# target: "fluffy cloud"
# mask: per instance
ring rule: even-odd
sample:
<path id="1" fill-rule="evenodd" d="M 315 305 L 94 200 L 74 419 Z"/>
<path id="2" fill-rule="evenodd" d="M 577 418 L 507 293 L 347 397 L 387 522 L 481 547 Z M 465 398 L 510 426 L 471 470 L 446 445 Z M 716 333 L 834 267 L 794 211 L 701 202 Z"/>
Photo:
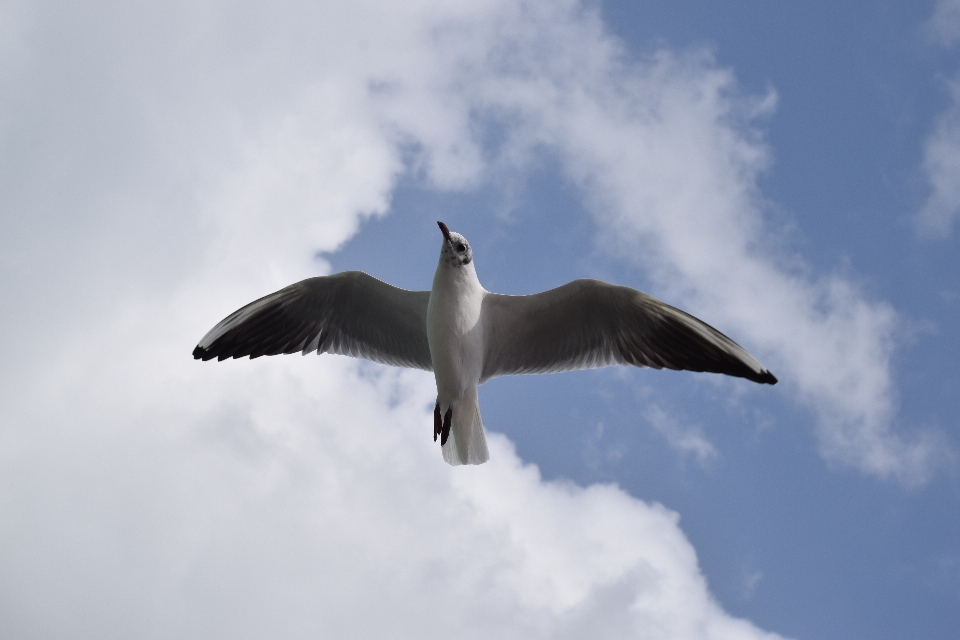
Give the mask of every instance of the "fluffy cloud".
<path id="1" fill-rule="evenodd" d="M 927 238 L 942 238 L 950 234 L 955 221 L 960 215 L 960 191 L 958 187 L 960 174 L 960 84 L 956 80 L 946 83 L 951 99 L 950 106 L 938 117 L 934 128 L 926 142 L 922 167 L 930 187 L 930 194 L 926 202 L 917 215 L 915 220 L 918 233 Z M 934 13 L 927 26 L 929 32 L 937 43 L 945 47 L 953 46 L 960 37 L 960 3 L 956 0 L 938 0 Z"/>
<path id="2" fill-rule="evenodd" d="M 332 357 L 197 365 L 186 356 L 190 346 L 226 309 L 315 271 L 314 252 L 339 247 L 368 216 L 385 214 L 399 174 L 410 169 L 441 189 L 471 188 L 502 166 L 522 167 L 533 149 L 554 151 L 596 215 L 619 230 L 615 245 L 657 275 L 659 286 L 746 335 L 800 398 L 817 408 L 824 452 L 873 473 L 916 480 L 926 455 L 893 435 L 889 352 L 894 313 L 837 276 L 813 281 L 764 248 L 763 204 L 754 184 L 767 156 L 753 123 L 773 102 L 738 98 L 732 76 L 705 54 L 660 54 L 631 63 L 592 12 L 575 3 L 490 2 L 143 4 L 102 9 L 38 2 L 6 5 L 2 29 L 11 34 L 0 73 L 0 189 L 6 229 L 0 240 L 2 307 L 5 400 L 0 410 L 0 628 L 5 636 L 48 635 L 246 637 L 280 636 L 553 637 L 773 638 L 722 611 L 711 597 L 675 514 L 610 487 L 544 483 L 502 437 L 491 436 L 492 462 L 478 469 L 448 469 L 430 438 L 431 376 L 367 366 Z M 480 144 L 488 120 L 506 134 L 496 150 Z"/>
<path id="3" fill-rule="evenodd" d="M 924 152 L 923 168 L 931 189 L 929 198 L 916 217 L 917 229 L 922 236 L 935 238 L 949 235 L 955 222 L 960 216 L 960 156 L 960 85 L 955 80 L 948 84 L 951 96 L 951 104 L 938 118 L 934 129 L 927 140 Z"/>
<path id="4" fill-rule="evenodd" d="M 960 39 L 960 0 L 937 0 L 933 15 L 928 25 L 929 33 L 933 39 L 943 45 L 950 45 Z"/>
<path id="5" fill-rule="evenodd" d="M 546 483 L 516 456 L 507 440 L 492 435 L 493 462 L 478 469 L 452 469 L 443 463 L 430 436 L 431 376 L 417 372 L 396 372 L 333 357 L 197 365 L 188 358 L 189 347 L 223 309 L 315 270 L 314 251 L 333 249 L 354 233 L 365 216 L 385 213 L 392 188 L 408 161 L 441 188 L 462 188 L 483 179 L 484 163 L 470 111 L 479 105 L 458 75 L 495 43 L 496 20 L 515 20 L 513 4 L 408 4 L 272 6 L 195 4 L 92 9 L 35 3 L 6 8 L 22 45 L 3 70 L 3 289 L 3 321 L 5 401 L 0 409 L 0 576 L 0 628 L 5 637 L 84 635 L 103 637 L 582 637 L 620 637 L 775 638 L 725 613 L 711 597 L 674 512 L 633 499 L 615 487 Z"/>
<path id="6" fill-rule="evenodd" d="M 650 425 L 665 438 L 670 446 L 681 453 L 693 455 L 700 464 L 705 464 L 717 458 L 719 454 L 714 446 L 705 438 L 699 425 L 685 425 L 659 407 L 653 404 L 647 412 L 647 420 Z"/>
<path id="7" fill-rule="evenodd" d="M 897 315 L 885 303 L 866 299 L 846 278 L 826 273 L 817 278 L 765 227 L 756 178 L 769 161 L 756 120 L 773 111 L 775 96 L 741 97 L 732 75 L 703 51 L 677 55 L 663 50 L 639 62 L 628 59 L 594 13 L 573 1 L 544 4 L 492 1 L 461 6 L 453 3 L 357 4 L 354 9 L 289 4 L 268 12 L 259 7 L 127 11 L 106 22 L 86 11 L 26 12 L 20 40 L 35 43 L 9 70 L 8 114 L 7 147 L 26 163 L 5 176 L 11 199 L 34 211 L 23 227 L 47 251 L 86 261 L 91 249 L 69 241 L 71 231 L 96 225 L 100 275 L 121 269 L 133 278 L 183 277 L 190 254 L 206 250 L 212 272 L 246 274 L 250 288 L 234 289 L 222 277 L 215 288 L 234 301 L 310 272 L 313 251 L 334 249 L 355 231 L 362 216 L 386 212 L 394 179 L 408 166 L 445 190 L 472 187 L 505 166 L 521 171 L 535 149 L 555 152 L 602 227 L 618 230 L 612 246 L 657 277 L 661 293 L 731 329 L 775 368 L 795 395 L 815 410 L 823 454 L 873 474 L 916 484 L 928 476 L 935 447 L 926 439 L 906 440 L 892 429 L 897 406 L 889 368 Z M 83 279 L 62 278 L 62 295 L 98 313 L 107 301 Z M 497 148 L 483 148 L 484 128 L 498 127 L 503 141 Z M 36 309 L 36 321 L 54 331 L 50 307 Z M 172 245 L 149 240 L 180 229 Z M 9 236 L 15 254 L 32 245 Z M 58 200 L 70 197 L 70 217 Z M 56 182 L 52 191 L 38 181 Z"/>
<path id="8" fill-rule="evenodd" d="M 595 637 L 774 638 L 724 613 L 711 598 L 674 512 L 635 500 L 614 486 L 544 483 L 535 468 L 521 463 L 503 436 L 491 436 L 492 462 L 480 468 L 454 469 L 442 462 L 431 438 L 426 408 L 434 393 L 429 375 L 363 366 L 338 357 L 235 362 L 213 367 L 184 366 L 164 320 L 147 312 L 136 321 L 122 322 L 70 355 L 71 360 L 93 358 L 120 338 L 134 340 L 143 329 L 154 329 L 159 343 L 130 350 L 141 365 L 81 372 L 86 390 L 77 398 L 77 380 L 67 372 L 49 389 L 51 402 L 5 419 L 32 424 L 31 438 L 4 442 L 2 476 L 4 518 L 2 624 L 5 637 L 76 634 L 103 637 L 579 637 L 587 630 Z M 143 374 L 144 363 L 163 373 Z"/>
<path id="9" fill-rule="evenodd" d="M 897 407 L 890 362 L 898 316 L 886 302 L 868 300 L 850 280 L 834 273 L 811 279 L 808 269 L 764 223 L 765 202 L 757 188 L 757 176 L 768 165 L 768 153 L 755 122 L 773 111 L 777 96 L 742 97 L 731 72 L 718 67 L 707 51 L 676 55 L 663 50 L 642 61 L 628 61 L 609 39 L 584 56 L 578 46 L 584 31 L 601 34 L 595 15 L 577 16 L 579 29 L 565 28 L 571 15 L 553 6 L 536 10 L 537 24 L 550 27 L 528 33 L 519 19 L 499 31 L 515 37 L 501 55 L 477 64 L 481 101 L 519 121 L 508 157 L 525 157 L 520 150 L 543 145 L 556 150 L 604 232 L 604 245 L 618 249 L 622 258 L 645 268 L 657 278 L 661 293 L 742 336 L 817 415 L 821 452 L 829 459 L 854 466 L 867 473 L 911 484 L 923 483 L 937 463 L 938 447 L 930 435 L 904 439 L 893 427 Z"/>

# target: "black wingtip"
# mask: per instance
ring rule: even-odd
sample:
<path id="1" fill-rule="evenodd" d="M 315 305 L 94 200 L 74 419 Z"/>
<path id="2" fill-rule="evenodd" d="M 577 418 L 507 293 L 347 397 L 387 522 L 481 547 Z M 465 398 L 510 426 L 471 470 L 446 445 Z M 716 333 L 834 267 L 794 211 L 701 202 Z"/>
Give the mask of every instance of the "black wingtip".
<path id="1" fill-rule="evenodd" d="M 215 357 L 215 354 L 208 351 L 199 345 L 195 347 L 192 353 L 194 359 L 198 360 L 207 361 Z"/>
<path id="2" fill-rule="evenodd" d="M 763 384 L 768 384 L 773 385 L 777 384 L 778 380 L 772 373 L 765 369 L 761 374 L 753 379 L 757 382 Z"/>

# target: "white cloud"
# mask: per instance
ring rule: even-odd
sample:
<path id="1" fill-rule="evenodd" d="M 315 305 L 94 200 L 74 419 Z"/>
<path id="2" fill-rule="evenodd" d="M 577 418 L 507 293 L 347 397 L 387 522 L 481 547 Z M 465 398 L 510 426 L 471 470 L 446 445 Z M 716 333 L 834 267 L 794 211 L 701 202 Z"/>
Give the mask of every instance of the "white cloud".
<path id="1" fill-rule="evenodd" d="M 960 82 L 953 80 L 946 83 L 951 99 L 949 106 L 939 115 L 932 131 L 926 141 L 922 168 L 930 188 L 929 197 L 915 217 L 916 230 L 921 237 L 932 238 L 945 238 L 951 233 L 954 223 L 960 216 L 960 129 Z M 960 38 L 960 0 L 938 0 L 932 17 L 927 25 L 928 32 L 937 43 L 944 47 L 952 47 Z"/>
<path id="2" fill-rule="evenodd" d="M 937 0 L 933 15 L 928 25 L 928 29 L 932 38 L 943 46 L 953 45 L 960 37 L 960 0 Z"/>
<path id="3" fill-rule="evenodd" d="M 938 118 L 934 130 L 927 140 L 924 152 L 923 169 L 931 188 L 931 193 L 927 201 L 918 214 L 916 220 L 918 232 L 924 237 L 946 237 L 951 233 L 954 223 L 960 216 L 960 84 L 953 80 L 949 85 L 952 101 L 949 107 Z"/>
<path id="4" fill-rule="evenodd" d="M 630 63 L 592 12 L 575 3 L 502 2 L 141 4 L 104 9 L 35 2 L 14 6 L 19 55 L 0 70 L 0 198 L 6 226 L 0 242 L 4 307 L 0 314 L 5 359 L 0 371 L 9 399 L 0 408 L 0 628 L 4 635 L 189 636 L 583 637 L 774 638 L 723 612 L 712 598 L 674 513 L 610 487 L 546 483 L 498 437 L 491 437 L 492 463 L 478 469 L 449 469 L 431 439 L 428 409 L 434 391 L 428 374 L 388 372 L 331 357 L 197 365 L 188 358 L 192 343 L 227 309 L 312 272 L 314 252 L 336 248 L 354 233 L 365 216 L 384 214 L 406 158 L 438 188 L 470 188 L 492 169 L 481 145 L 478 113 L 507 127 L 507 142 L 493 163 L 519 163 L 538 145 L 555 150 L 620 252 L 656 273 L 663 291 L 688 302 L 770 358 L 786 385 L 818 411 L 824 452 L 872 473 L 915 480 L 928 459 L 893 433 L 889 353 L 895 314 L 837 276 L 818 281 L 794 273 L 764 249 L 763 204 L 754 183 L 767 158 L 752 120 L 773 102 L 739 99 L 731 75 L 705 54 L 660 54 Z"/>
<path id="5" fill-rule="evenodd" d="M 182 25 L 163 13 L 170 34 L 158 35 L 155 10 L 124 15 L 124 27 L 98 24 L 96 14 L 61 12 L 36 19 L 35 54 L 25 57 L 9 112 L 20 119 L 4 140 L 35 172 L 6 177 L 11 200 L 37 210 L 24 225 L 32 244 L 10 234 L 7 244 L 14 255 L 44 240 L 43 258 L 58 250 L 79 263 L 96 251 L 98 275 L 121 270 L 129 288 L 141 277 L 174 281 L 185 274 L 186 255 L 206 248 L 225 302 L 241 302 L 248 294 L 309 273 L 308 254 L 335 247 L 355 231 L 359 214 L 385 212 L 404 151 L 429 180 L 441 188 L 471 187 L 490 171 L 480 144 L 483 121 L 492 119 L 505 128 L 507 140 L 492 161 L 521 169 L 534 147 L 554 150 L 608 235 L 603 241 L 659 278 L 661 294 L 708 318 L 755 349 L 818 417 L 821 450 L 829 458 L 879 476 L 921 483 L 931 472 L 934 448 L 922 437 L 911 441 L 893 431 L 896 405 L 890 362 L 897 316 L 887 303 L 868 300 L 848 278 L 829 274 L 812 279 L 798 257 L 776 254 L 782 245 L 765 227 L 756 177 L 769 162 L 755 119 L 772 111 L 776 96 L 740 97 L 733 76 L 702 51 L 679 56 L 663 50 L 639 62 L 629 61 L 595 15 L 575 2 L 527 3 L 502 1 L 462 5 L 431 2 L 344 7 L 290 5 L 267 13 L 255 5 L 240 5 L 229 14 L 199 5 L 181 9 Z M 97 314 L 109 303 L 87 273 L 61 278 L 62 296 Z M 69 241 L 80 224 L 99 229 L 95 249 Z M 172 246 L 149 242 L 153 234 L 189 228 Z M 54 332 L 55 314 L 41 304 L 32 320 Z M 247 288 L 233 289 L 221 277 L 243 271 Z M 191 217 L 192 198 L 203 198 L 200 217 Z M 84 72 L 106 83 L 75 82 Z M 76 150 L 98 149 L 94 162 Z M 60 197 L 69 198 L 71 216 L 65 216 Z M 46 189 L 38 180 L 58 182 L 57 190 Z"/>
<path id="6" fill-rule="evenodd" d="M 548 146 L 560 154 L 570 178 L 580 186 L 602 232 L 598 242 L 657 276 L 661 294 L 740 337 L 818 417 L 817 432 L 823 454 L 830 460 L 854 466 L 867 473 L 912 485 L 924 482 L 940 461 L 932 436 L 903 437 L 895 431 L 896 397 L 890 365 L 898 316 L 886 302 L 869 300 L 850 279 L 833 273 L 814 278 L 799 256 L 783 254 L 783 243 L 764 223 L 765 202 L 757 187 L 757 176 L 770 162 L 756 120 L 772 112 L 777 96 L 742 97 L 731 72 L 718 67 L 708 51 L 678 55 L 663 50 L 640 62 L 629 62 L 609 39 L 585 55 L 578 43 L 601 28 L 595 15 L 573 15 L 551 5 L 533 9 L 544 28 L 529 32 L 521 19 L 499 32 L 515 46 L 503 48 L 503 55 L 483 62 L 496 73 L 479 71 L 480 101 L 517 119 L 515 147 Z M 515 150 L 507 157 L 525 157 Z"/>
<path id="7" fill-rule="evenodd" d="M 177 294 L 131 308 L 80 343 L 66 346 L 43 391 L 45 403 L 26 398 L 2 407 L 5 430 L 0 443 L 0 506 L 5 514 L 0 547 L 0 629 L 5 637 L 83 635 L 102 637 L 580 637 L 588 629 L 594 637 L 776 638 L 724 613 L 710 595 L 674 512 L 636 500 L 614 486 L 543 482 L 535 467 L 521 463 L 504 437 L 491 435 L 492 462 L 478 468 L 451 468 L 443 462 L 430 435 L 429 407 L 435 392 L 429 373 L 396 371 L 330 356 L 200 364 L 189 361 L 184 347 L 203 286 L 186 283 Z"/>
<path id="8" fill-rule="evenodd" d="M 364 216 L 384 213 L 405 156 L 412 149 L 420 170 L 441 188 L 463 188 L 483 179 L 484 165 L 471 114 L 479 103 L 460 72 L 487 55 L 502 21 L 538 27 L 509 3 L 453 3 L 223 5 L 192 3 L 103 8 L 34 3 L 16 6 L 24 51 L 2 73 L 2 292 L 8 304 L 0 317 L 5 395 L 0 420 L 0 635 L 7 637 L 569 637 L 774 638 L 724 612 L 712 598 L 674 512 L 634 499 L 613 486 L 548 483 L 517 458 L 507 440 L 492 434 L 493 461 L 477 470 L 445 466 L 430 436 L 429 405 L 435 391 L 427 373 L 390 371 L 333 357 L 198 364 L 188 357 L 192 344 L 225 309 L 310 272 L 316 249 L 333 249 L 353 234 Z M 574 13 L 560 28 L 579 29 Z M 599 37 L 589 20 L 584 35 Z"/>
<path id="9" fill-rule="evenodd" d="M 647 422 L 666 439 L 669 445 L 681 453 L 693 455 L 701 465 L 717 458 L 719 454 L 710 441 L 706 439 L 700 426 L 684 424 L 657 406 L 652 404 L 647 411 Z"/>

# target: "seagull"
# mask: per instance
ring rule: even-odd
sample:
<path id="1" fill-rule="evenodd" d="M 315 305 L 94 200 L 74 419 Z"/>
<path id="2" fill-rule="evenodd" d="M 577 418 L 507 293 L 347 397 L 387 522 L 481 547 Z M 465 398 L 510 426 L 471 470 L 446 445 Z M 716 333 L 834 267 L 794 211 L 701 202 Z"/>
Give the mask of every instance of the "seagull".
<path id="1" fill-rule="evenodd" d="M 519 297 L 486 292 L 477 278 L 471 246 L 463 235 L 450 231 L 443 222 L 437 222 L 444 237 L 431 291 L 410 291 L 394 287 L 358 270 L 302 280 L 240 308 L 212 328 L 194 348 L 193 357 L 202 361 L 296 353 L 335 353 L 390 365 L 434 371 L 437 389 L 432 439 L 440 438 L 443 459 L 451 465 L 480 464 L 490 459 L 478 402 L 477 386 L 496 376 L 544 373 L 622 365 L 726 374 L 764 384 L 777 384 L 777 378 L 730 338 L 698 319 L 636 289 L 583 278 L 541 293 Z"/>

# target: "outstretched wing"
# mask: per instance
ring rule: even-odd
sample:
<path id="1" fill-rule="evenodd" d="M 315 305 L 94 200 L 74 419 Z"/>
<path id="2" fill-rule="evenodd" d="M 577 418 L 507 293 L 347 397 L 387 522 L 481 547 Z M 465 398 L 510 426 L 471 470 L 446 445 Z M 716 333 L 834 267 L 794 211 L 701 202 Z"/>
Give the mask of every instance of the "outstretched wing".
<path id="1" fill-rule="evenodd" d="M 384 364 L 433 370 L 426 332 L 426 313 L 430 291 L 405 291 L 358 271 L 353 271 L 303 280 L 253 302 L 229 315 L 206 334 L 193 351 L 194 358 L 203 360 L 251 357 L 302 352 L 334 353 L 373 360 Z"/>
<path id="2" fill-rule="evenodd" d="M 645 367 L 720 373 L 746 378 L 759 383 L 775 384 L 778 380 L 742 348 L 720 332 L 694 317 L 637 290 L 584 278 L 542 293 L 526 296 L 486 295 L 483 301 L 482 315 L 485 351 L 481 382 L 496 376 L 515 374 L 542 373 L 624 364 Z"/>

